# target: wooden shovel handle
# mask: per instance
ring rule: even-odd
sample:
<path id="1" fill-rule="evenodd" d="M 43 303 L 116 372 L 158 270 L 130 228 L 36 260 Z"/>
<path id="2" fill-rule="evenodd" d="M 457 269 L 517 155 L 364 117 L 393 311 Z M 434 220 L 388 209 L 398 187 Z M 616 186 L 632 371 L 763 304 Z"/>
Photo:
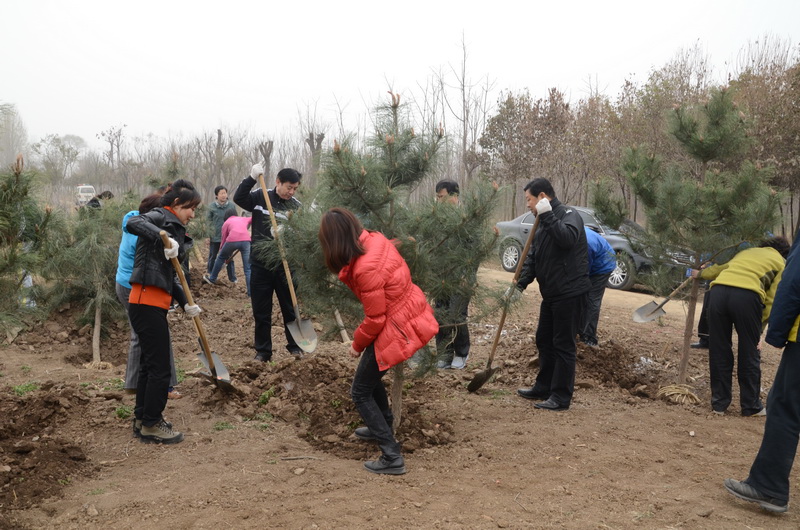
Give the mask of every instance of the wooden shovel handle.
<path id="1" fill-rule="evenodd" d="M 274 212 L 267 190 L 263 174 L 259 174 L 259 181 L 262 189 L 262 193 L 269 212 L 274 234 L 273 235 L 278 245 L 280 254 L 283 264 L 291 297 L 296 319 L 299 320 L 300 316 L 298 309 L 298 303 L 292 280 L 291 274 L 283 244 L 279 234 L 277 221 L 275 217 Z"/>
<path id="2" fill-rule="evenodd" d="M 205 331 L 199 316 L 194 316 L 193 321 L 205 354 L 208 361 L 211 372 L 216 378 L 216 368 L 211 354 L 211 350 L 206 337 Z M 171 258 L 170 260 L 179 278 L 189 305 L 195 305 L 192 295 L 187 282 L 181 265 L 177 258 Z M 168 232 L 161 230 L 159 234 L 165 248 L 171 248 Z"/>
<path id="3" fill-rule="evenodd" d="M 512 282 L 514 289 L 515 285 L 519 278 L 526 257 L 532 244 L 533 239 L 538 227 L 540 218 L 537 214 L 535 221 L 519 259 Z M 508 304 L 507 303 L 503 305 L 501 317 L 493 342 L 489 358 L 487 362 L 487 369 L 491 368 L 491 367 L 507 314 L 507 308 Z"/>

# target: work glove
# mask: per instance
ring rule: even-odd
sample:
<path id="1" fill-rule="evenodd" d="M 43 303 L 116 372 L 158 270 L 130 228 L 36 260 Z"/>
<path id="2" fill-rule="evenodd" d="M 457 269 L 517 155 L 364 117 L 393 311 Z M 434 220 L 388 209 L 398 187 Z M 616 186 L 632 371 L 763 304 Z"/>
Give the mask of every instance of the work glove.
<path id="1" fill-rule="evenodd" d="M 173 238 L 168 238 L 169 242 L 169 249 L 166 244 L 164 247 L 164 253 L 167 260 L 169 260 L 173 258 L 177 258 L 179 253 L 179 247 L 177 242 Z"/>
<path id="2" fill-rule="evenodd" d="M 250 175 L 253 179 L 258 180 L 259 175 L 263 175 L 264 171 L 264 170 L 261 164 L 256 164 L 252 166 Z"/>
<path id="3" fill-rule="evenodd" d="M 516 302 L 521 299 L 522 292 L 517 286 L 511 285 L 513 286 L 508 287 L 504 294 L 504 298 L 509 302 Z"/>
<path id="4" fill-rule="evenodd" d="M 191 305 L 187 303 L 184 307 L 185 314 L 189 317 L 193 318 L 197 316 L 202 312 L 201 308 L 197 305 Z"/>
<path id="5" fill-rule="evenodd" d="M 552 207 L 548 198 L 544 198 L 539 200 L 536 206 L 537 214 L 543 214 L 552 211 Z"/>
<path id="6" fill-rule="evenodd" d="M 277 228 L 277 233 L 281 235 L 282 236 L 283 234 L 284 226 L 280 223 Z M 274 240 L 276 237 L 276 233 L 273 226 L 270 229 L 270 233 Z"/>

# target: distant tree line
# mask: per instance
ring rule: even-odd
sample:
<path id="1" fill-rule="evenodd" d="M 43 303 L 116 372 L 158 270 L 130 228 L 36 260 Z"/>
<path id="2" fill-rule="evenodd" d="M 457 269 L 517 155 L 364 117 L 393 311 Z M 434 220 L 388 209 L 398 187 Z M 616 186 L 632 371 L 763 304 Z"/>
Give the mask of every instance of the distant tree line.
<path id="1" fill-rule="evenodd" d="M 705 102 L 713 89 L 729 88 L 742 113 L 747 116 L 750 148 L 744 156 L 758 165 L 774 168 L 770 186 L 786 193 L 781 205 L 782 232 L 791 234 L 799 223 L 797 191 L 800 184 L 800 50 L 779 39 L 768 36 L 744 46 L 724 81 L 715 81 L 708 58 L 698 46 L 680 51 L 662 67 L 653 69 L 642 83 L 629 78 L 614 97 L 603 93 L 595 86 L 588 86 L 587 95 L 573 102 L 556 87 L 540 98 L 525 91 L 496 90 L 488 75 L 473 80 L 468 69 L 468 54 L 465 46 L 460 63 L 432 74 L 415 94 L 405 94 L 407 119 L 423 132 L 443 130 L 445 134 L 436 165 L 410 198 L 418 202 L 439 178 L 451 178 L 466 186 L 475 179 L 490 179 L 506 185 L 504 198 L 494 214 L 498 220 L 513 218 L 524 209 L 520 187 L 533 177 L 543 176 L 551 179 L 562 201 L 578 205 L 592 205 L 592 183 L 601 178 L 613 183 L 614 192 L 626 201 L 633 219 L 647 222 L 620 166 L 626 148 L 646 144 L 659 152 L 682 156 L 676 140 L 666 133 L 665 116 L 675 107 Z M 21 152 L 37 174 L 37 195 L 50 204 L 71 204 L 75 184 L 90 183 L 97 189 L 142 196 L 167 179 L 167 170 L 176 158 L 183 173 L 203 191 L 205 202 L 211 201 L 215 185 L 235 186 L 255 162 L 266 163 L 270 174 L 287 165 L 305 173 L 304 186 L 313 187 L 325 152 L 330 152 L 335 140 L 356 146 L 365 145 L 378 128 L 369 113 L 357 130 L 347 130 L 342 122 L 324 124 L 310 108 L 290 130 L 275 136 L 240 129 L 211 129 L 195 136 L 167 138 L 130 136 L 122 123 L 96 133 L 104 149 L 89 149 L 84 138 L 51 134 L 29 143 L 23 122 L 12 103 L 0 104 L 0 162 L 7 168 Z"/>

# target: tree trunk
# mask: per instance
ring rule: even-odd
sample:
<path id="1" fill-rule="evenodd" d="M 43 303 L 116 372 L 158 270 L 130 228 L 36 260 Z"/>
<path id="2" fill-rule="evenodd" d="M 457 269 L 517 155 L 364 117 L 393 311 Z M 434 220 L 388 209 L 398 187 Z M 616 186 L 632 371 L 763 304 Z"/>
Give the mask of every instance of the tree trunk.
<path id="1" fill-rule="evenodd" d="M 394 419 L 393 424 L 393 429 L 396 433 L 401 423 L 402 405 L 402 394 L 404 382 L 404 369 L 405 363 L 400 363 L 393 368 L 393 379 L 391 389 L 391 406 Z"/>
<path id="2" fill-rule="evenodd" d="M 93 363 L 98 366 L 101 362 L 100 347 L 100 339 L 102 323 L 102 299 L 98 297 L 95 304 L 95 314 L 92 344 Z"/>
<path id="3" fill-rule="evenodd" d="M 687 375 L 686 375 L 690 351 L 690 346 L 694 325 L 694 319 L 699 289 L 699 280 L 695 278 L 692 282 L 692 286 L 687 314 L 683 340 L 683 352 L 680 364 L 678 380 L 678 384 L 685 384 L 687 381 Z"/>

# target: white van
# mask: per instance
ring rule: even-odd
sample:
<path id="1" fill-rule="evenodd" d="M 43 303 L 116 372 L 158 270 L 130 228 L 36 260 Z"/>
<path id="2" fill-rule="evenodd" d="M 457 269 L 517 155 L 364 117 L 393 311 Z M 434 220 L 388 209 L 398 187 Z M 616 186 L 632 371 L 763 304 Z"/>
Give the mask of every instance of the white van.
<path id="1" fill-rule="evenodd" d="M 96 195 L 95 188 L 91 185 L 77 185 L 76 188 L 76 201 L 79 206 L 83 206 L 91 199 Z"/>

